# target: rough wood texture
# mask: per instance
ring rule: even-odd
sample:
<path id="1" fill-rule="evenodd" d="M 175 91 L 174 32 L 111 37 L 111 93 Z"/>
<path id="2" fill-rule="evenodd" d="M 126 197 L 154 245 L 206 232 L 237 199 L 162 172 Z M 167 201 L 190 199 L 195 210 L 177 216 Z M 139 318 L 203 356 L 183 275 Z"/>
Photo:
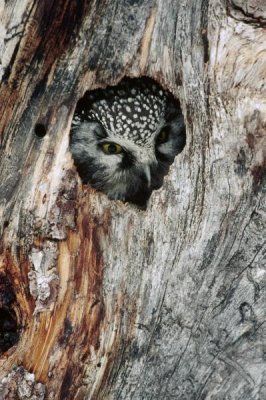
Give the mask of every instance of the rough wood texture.
<path id="1" fill-rule="evenodd" d="M 266 253 L 265 242 L 266 220 L 265 176 L 266 168 L 265 140 L 266 112 L 265 88 L 266 42 L 264 1 L 258 0 L 98 0 L 92 1 L 54 0 L 44 1 L 22 0 L 0 0 L 0 75 L 3 81 L 0 90 L 1 125 L 0 148 L 0 246 L 1 256 L 0 313 L 8 309 L 11 314 L 4 319 L 12 331 L 15 323 L 21 339 L 0 357 L 0 399 L 98 399 L 261 400 L 266 398 L 266 309 Z M 81 185 L 68 150 L 69 131 L 76 102 L 88 89 L 117 83 L 124 75 L 133 76 L 147 75 L 156 79 L 180 99 L 187 125 L 187 146 L 176 160 L 162 189 L 153 193 L 146 212 L 128 204 L 109 201 L 105 196 Z M 42 139 L 35 134 L 36 123 L 45 125 L 47 133 Z"/>

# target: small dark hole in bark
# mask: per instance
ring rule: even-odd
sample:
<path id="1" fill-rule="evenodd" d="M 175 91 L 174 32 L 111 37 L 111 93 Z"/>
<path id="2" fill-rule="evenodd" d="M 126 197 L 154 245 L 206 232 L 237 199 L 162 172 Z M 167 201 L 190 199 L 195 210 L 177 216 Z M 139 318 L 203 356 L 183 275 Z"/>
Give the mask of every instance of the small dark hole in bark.
<path id="1" fill-rule="evenodd" d="M 88 184 L 94 188 L 105 193 L 110 199 L 133 203 L 143 209 L 147 206 L 147 202 L 152 192 L 160 188 L 177 154 L 181 153 L 186 143 L 186 129 L 180 103 L 169 91 L 165 90 L 153 79 L 144 77 L 140 78 L 125 78 L 118 85 L 86 92 L 83 98 L 78 101 L 71 128 L 70 147 L 75 165 L 83 183 Z"/>
<path id="2" fill-rule="evenodd" d="M 10 311 L 5 308 L 0 308 L 0 354 L 6 351 L 13 346 L 18 342 L 19 338 L 18 326 L 16 317 L 14 313 Z"/>
<path id="3" fill-rule="evenodd" d="M 42 138 L 45 136 L 47 131 L 45 126 L 43 124 L 39 123 L 35 125 L 35 133 L 37 137 Z"/>
<path id="4" fill-rule="evenodd" d="M 9 225 L 9 221 L 4 221 L 4 226 L 3 224 L 4 228 L 7 228 Z"/>

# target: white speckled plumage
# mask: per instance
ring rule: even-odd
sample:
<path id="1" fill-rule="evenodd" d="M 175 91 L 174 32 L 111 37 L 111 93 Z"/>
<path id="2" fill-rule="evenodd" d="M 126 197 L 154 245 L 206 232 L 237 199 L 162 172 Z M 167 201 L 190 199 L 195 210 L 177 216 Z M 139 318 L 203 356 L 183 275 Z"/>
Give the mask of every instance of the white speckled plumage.
<path id="1" fill-rule="evenodd" d="M 178 104 L 171 95 L 150 79 L 125 79 L 117 87 L 110 87 L 89 92 L 79 102 L 73 119 L 70 145 L 74 160 L 81 177 L 84 182 L 107 194 L 110 198 L 143 203 L 149 196 L 152 190 L 160 187 L 167 172 L 176 154 L 183 149 L 185 142 L 185 131 L 183 117 Z M 101 150 L 104 143 L 114 144 L 123 150 L 118 154 L 106 154 Z M 167 138 L 162 144 L 159 140 L 162 130 Z"/>

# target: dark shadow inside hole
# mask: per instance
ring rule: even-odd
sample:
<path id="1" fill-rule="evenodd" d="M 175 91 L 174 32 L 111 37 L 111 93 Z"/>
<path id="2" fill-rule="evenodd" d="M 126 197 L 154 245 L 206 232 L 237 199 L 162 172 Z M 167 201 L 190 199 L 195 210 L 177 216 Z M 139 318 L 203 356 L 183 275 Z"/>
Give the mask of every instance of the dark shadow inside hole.
<path id="1" fill-rule="evenodd" d="M 105 193 L 111 199 L 134 203 L 144 209 L 152 192 L 160 188 L 176 155 L 182 151 L 186 142 L 186 133 L 184 120 L 179 101 L 169 92 L 165 90 L 156 82 L 149 78 L 142 78 L 125 78 L 116 86 L 86 92 L 83 98 L 78 101 L 71 127 L 70 146 L 75 165 L 83 183 L 88 184 L 94 188 Z"/>
<path id="2" fill-rule="evenodd" d="M 19 336 L 17 320 L 15 315 L 13 312 L 9 311 L 5 308 L 0 308 L 0 354 L 6 351 L 17 343 L 19 339 Z"/>
<path id="3" fill-rule="evenodd" d="M 42 138 L 45 136 L 47 131 L 45 126 L 43 124 L 39 123 L 38 122 L 35 126 L 35 133 L 37 137 Z"/>

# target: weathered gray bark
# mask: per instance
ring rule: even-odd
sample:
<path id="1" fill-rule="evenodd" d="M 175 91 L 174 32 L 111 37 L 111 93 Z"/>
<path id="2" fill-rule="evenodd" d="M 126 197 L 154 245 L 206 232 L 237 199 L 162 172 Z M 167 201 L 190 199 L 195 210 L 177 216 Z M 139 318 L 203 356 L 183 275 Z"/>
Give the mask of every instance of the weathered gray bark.
<path id="1" fill-rule="evenodd" d="M 266 168 L 265 139 L 266 114 L 265 79 L 266 8 L 264 0 L 125 0 L 65 1 L 1 0 L 0 52 L 2 84 L 0 94 L 1 120 L 0 176 L 1 260 L 0 311 L 10 311 L 19 328 L 20 341 L 0 356 L 0 399 L 6 399 L 207 399 L 266 399 L 266 308 L 265 228 L 266 224 L 265 172 Z M 180 99 L 187 126 L 187 144 L 182 154 L 178 156 L 162 189 L 153 193 L 146 211 L 139 210 L 133 205 L 110 201 L 103 195 L 81 185 L 68 150 L 69 131 L 76 102 L 88 89 L 116 83 L 125 76 L 152 76 Z M 43 139 L 34 134 L 36 123 L 45 125 L 47 133 Z"/>

